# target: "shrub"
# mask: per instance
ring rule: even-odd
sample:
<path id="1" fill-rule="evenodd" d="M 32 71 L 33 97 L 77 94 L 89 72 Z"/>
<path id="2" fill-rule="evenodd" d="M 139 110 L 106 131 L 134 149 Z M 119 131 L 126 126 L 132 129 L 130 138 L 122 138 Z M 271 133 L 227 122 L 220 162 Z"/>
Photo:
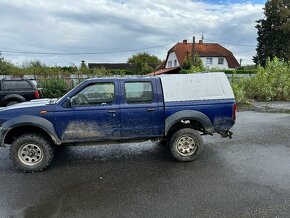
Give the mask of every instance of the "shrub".
<path id="1" fill-rule="evenodd" d="M 265 68 L 258 66 L 257 72 L 256 76 L 251 79 L 245 88 L 248 97 L 256 99 L 265 100 L 286 100 L 290 99 L 290 68 L 286 61 L 281 61 L 277 58 L 274 58 L 271 62 L 269 58 Z"/>
<path id="2" fill-rule="evenodd" d="M 290 67 L 288 63 L 284 61 L 280 61 L 278 58 L 274 58 L 271 62 L 269 58 L 265 68 L 258 66 L 256 75 L 252 77 L 248 78 L 239 79 L 239 80 L 235 79 L 232 83 L 233 89 L 237 99 L 237 101 L 243 101 L 248 98 L 248 99 L 269 100 L 290 100 Z"/>
<path id="3" fill-rule="evenodd" d="M 232 79 L 231 84 L 234 94 L 236 102 L 240 104 L 247 104 L 249 103 L 246 97 L 246 93 L 245 88 L 247 83 L 250 78 L 237 78 L 234 73 Z"/>
<path id="4" fill-rule="evenodd" d="M 47 98 L 58 98 L 62 96 L 69 91 L 69 87 L 65 80 L 56 78 L 51 78 L 53 79 L 48 79 L 41 82 L 42 87 L 44 92 L 44 97 Z"/>

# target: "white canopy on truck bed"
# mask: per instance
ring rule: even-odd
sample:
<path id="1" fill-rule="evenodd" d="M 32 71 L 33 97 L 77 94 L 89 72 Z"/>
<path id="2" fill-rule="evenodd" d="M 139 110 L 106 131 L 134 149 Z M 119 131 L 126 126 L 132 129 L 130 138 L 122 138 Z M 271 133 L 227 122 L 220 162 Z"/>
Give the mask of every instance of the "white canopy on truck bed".
<path id="1" fill-rule="evenodd" d="M 195 74 L 183 74 L 167 75 L 163 75 L 159 76 L 161 80 L 163 91 L 164 98 L 164 102 L 184 101 L 201 100 L 229 99 L 233 99 L 234 95 L 232 89 L 228 80 L 224 73 L 197 73 Z"/>

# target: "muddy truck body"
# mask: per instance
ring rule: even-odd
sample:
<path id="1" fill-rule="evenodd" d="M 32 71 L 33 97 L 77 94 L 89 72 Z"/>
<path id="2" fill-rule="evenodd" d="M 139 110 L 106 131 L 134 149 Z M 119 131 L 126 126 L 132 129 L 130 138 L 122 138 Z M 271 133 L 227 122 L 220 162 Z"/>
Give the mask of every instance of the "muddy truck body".
<path id="1" fill-rule="evenodd" d="M 30 172 L 42 171 L 52 162 L 55 146 L 77 145 L 81 144 L 88 145 L 95 145 L 99 143 L 118 143 L 157 140 L 167 145 L 175 159 L 179 161 L 192 161 L 203 151 L 203 141 L 201 135 L 211 135 L 218 132 L 223 137 L 231 137 L 230 129 L 234 125 L 236 116 L 236 106 L 234 96 L 230 85 L 224 73 L 202 73 L 204 74 L 180 75 L 171 75 L 143 77 L 97 78 L 86 80 L 59 99 L 45 99 L 26 102 L 0 109 L 0 146 L 10 146 L 10 156 L 15 166 L 23 171 Z"/>

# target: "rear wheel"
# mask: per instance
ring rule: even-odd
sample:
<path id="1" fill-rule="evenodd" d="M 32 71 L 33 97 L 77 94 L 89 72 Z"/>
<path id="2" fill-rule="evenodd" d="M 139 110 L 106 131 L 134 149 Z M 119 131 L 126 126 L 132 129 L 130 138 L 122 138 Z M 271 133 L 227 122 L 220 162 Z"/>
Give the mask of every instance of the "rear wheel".
<path id="1" fill-rule="evenodd" d="M 15 105 L 13 104 L 18 104 L 20 102 L 16 101 L 10 101 L 6 103 L 6 106 Z"/>
<path id="2" fill-rule="evenodd" d="M 203 141 L 201 136 L 198 131 L 189 128 L 185 128 L 178 131 L 174 134 L 173 135 L 170 140 L 170 150 L 173 157 L 178 161 L 192 161 L 198 157 L 202 151 L 204 146 L 203 145 Z"/>
<path id="3" fill-rule="evenodd" d="M 25 134 L 20 136 L 14 140 L 10 148 L 10 157 L 14 165 L 19 169 L 25 172 L 37 172 L 42 171 L 49 166 L 53 158 L 54 154 L 54 148 L 50 142 L 44 137 L 40 135 L 30 133 L 32 134 Z"/>

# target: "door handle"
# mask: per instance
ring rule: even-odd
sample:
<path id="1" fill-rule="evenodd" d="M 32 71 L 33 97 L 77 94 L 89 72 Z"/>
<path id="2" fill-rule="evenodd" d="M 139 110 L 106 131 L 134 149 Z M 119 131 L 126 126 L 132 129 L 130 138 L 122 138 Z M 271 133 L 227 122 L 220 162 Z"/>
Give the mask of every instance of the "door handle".
<path id="1" fill-rule="evenodd" d="M 148 112 L 152 112 L 156 110 L 157 109 L 152 108 L 148 108 L 147 110 Z"/>
<path id="2" fill-rule="evenodd" d="M 109 110 L 106 112 L 111 113 L 116 113 L 116 110 Z"/>

